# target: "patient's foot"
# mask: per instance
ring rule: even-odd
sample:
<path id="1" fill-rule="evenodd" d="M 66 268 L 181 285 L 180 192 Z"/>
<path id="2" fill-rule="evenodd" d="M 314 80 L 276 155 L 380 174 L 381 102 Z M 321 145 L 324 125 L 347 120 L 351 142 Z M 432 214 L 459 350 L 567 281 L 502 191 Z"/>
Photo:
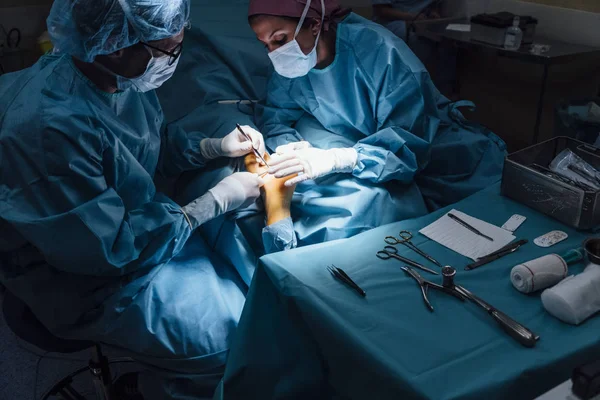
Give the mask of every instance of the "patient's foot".
<path id="1" fill-rule="evenodd" d="M 291 202 L 296 186 L 288 187 L 284 185 L 286 181 L 293 178 L 294 176 L 283 178 L 276 178 L 271 174 L 264 175 L 265 184 L 263 187 L 263 198 L 265 205 L 265 209 L 267 216 L 267 225 L 271 225 L 283 219 L 291 217 Z M 250 154 L 244 158 L 247 172 L 262 174 L 268 172 L 268 167 L 260 164 L 256 159 L 255 154 Z M 270 158 L 266 152 L 264 158 L 268 162 Z"/>

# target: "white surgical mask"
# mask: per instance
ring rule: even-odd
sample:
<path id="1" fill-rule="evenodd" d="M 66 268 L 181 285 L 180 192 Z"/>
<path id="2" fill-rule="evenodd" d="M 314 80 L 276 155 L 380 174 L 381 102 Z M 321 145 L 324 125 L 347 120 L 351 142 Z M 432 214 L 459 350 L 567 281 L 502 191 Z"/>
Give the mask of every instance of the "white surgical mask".
<path id="1" fill-rule="evenodd" d="M 171 65 L 169 65 L 169 56 L 158 57 L 154 57 L 149 49 L 147 49 L 152 57 L 148 64 L 145 72 L 140 76 L 133 78 L 127 78 L 117 74 L 100 64 L 96 63 L 100 68 L 116 77 L 117 81 L 117 89 L 120 91 L 125 91 L 131 88 L 139 92 L 147 92 L 158 88 L 173 76 L 179 62 L 179 58 Z"/>
<path id="2" fill-rule="evenodd" d="M 317 64 L 317 46 L 319 41 L 320 33 L 317 36 L 314 47 L 308 55 L 304 54 L 296 38 L 306 18 L 306 16 L 310 8 L 311 0 L 308 0 L 301 18 L 294 35 L 294 39 L 283 46 L 273 51 L 268 54 L 272 62 L 277 73 L 282 76 L 292 79 L 307 75 Z M 325 16 L 325 9 L 324 0 L 321 0 L 322 8 L 322 15 L 321 26 L 322 28 Z"/>

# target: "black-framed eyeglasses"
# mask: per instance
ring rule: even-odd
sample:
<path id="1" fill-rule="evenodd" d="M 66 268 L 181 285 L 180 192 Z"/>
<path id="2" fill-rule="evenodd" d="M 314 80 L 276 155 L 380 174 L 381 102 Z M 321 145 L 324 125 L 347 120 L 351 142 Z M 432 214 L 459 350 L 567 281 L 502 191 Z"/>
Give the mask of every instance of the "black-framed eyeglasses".
<path id="1" fill-rule="evenodd" d="M 168 56 L 169 56 L 169 60 L 168 65 L 170 66 L 174 64 L 178 59 L 181 56 L 183 48 L 183 42 L 179 43 L 172 51 L 167 51 L 151 45 L 147 43 L 141 41 L 142 45 L 143 45 L 149 48 L 160 52 Z"/>

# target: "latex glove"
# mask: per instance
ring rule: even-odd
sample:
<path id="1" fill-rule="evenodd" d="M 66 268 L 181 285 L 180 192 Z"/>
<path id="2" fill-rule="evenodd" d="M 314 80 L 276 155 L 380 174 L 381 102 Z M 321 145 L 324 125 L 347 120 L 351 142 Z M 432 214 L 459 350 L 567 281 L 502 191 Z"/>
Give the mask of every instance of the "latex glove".
<path id="1" fill-rule="evenodd" d="M 253 148 L 257 149 L 261 155 L 265 153 L 265 145 L 263 135 L 259 132 L 249 126 L 242 126 L 243 131 L 253 140 L 249 142 L 237 128 L 222 139 L 203 139 L 200 144 L 202 154 L 205 159 L 210 160 L 221 157 L 236 158 L 241 157 L 253 152 Z"/>
<path id="2" fill-rule="evenodd" d="M 195 229 L 202 224 L 223 214 L 240 208 L 250 206 L 261 194 L 260 189 L 264 182 L 258 175 L 247 172 L 239 172 L 231 175 L 224 179 L 220 182 L 206 194 L 193 202 L 182 208 L 192 228 Z"/>
<path id="3" fill-rule="evenodd" d="M 276 149 L 276 155 L 271 156 L 269 173 L 273 174 L 277 178 L 281 178 L 297 174 L 298 176 L 285 182 L 285 185 L 289 187 L 310 179 L 314 179 L 334 173 L 351 173 L 357 163 L 359 153 L 353 148 L 341 148 L 325 150 L 314 148 L 307 142 L 303 141 L 281 146 Z"/>

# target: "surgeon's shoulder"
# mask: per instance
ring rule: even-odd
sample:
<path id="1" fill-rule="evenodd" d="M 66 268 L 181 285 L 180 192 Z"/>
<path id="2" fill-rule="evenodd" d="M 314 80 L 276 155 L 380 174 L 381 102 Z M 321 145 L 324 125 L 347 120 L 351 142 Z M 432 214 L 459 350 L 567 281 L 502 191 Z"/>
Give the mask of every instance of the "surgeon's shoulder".
<path id="1" fill-rule="evenodd" d="M 348 51 L 352 51 L 357 59 L 375 63 L 372 68 L 383 65 L 394 63 L 396 67 L 407 67 L 414 71 L 423 69 L 421 64 L 405 42 L 385 27 L 379 24 L 352 13 L 342 22 L 340 32 L 342 42 Z"/>
<path id="2" fill-rule="evenodd" d="M 99 120 L 101 116 L 97 114 L 90 103 L 90 99 L 84 98 L 77 86 L 81 85 L 80 80 L 75 77 L 72 64 L 67 62 L 55 66 L 53 73 L 47 78 L 41 92 L 41 121 L 43 136 L 42 140 L 47 151 L 63 152 L 59 148 L 63 146 L 70 149 L 73 154 L 101 154 L 105 146 L 105 135 L 103 131 L 96 128 L 101 125 Z"/>

